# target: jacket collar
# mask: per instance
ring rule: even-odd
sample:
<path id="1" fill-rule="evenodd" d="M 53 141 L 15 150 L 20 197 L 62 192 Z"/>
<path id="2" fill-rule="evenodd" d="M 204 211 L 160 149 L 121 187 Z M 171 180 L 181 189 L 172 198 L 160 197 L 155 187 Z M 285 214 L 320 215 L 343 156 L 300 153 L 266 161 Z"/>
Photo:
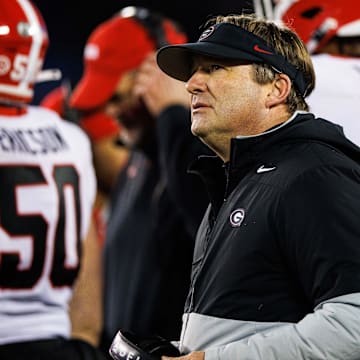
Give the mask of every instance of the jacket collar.
<path id="1" fill-rule="evenodd" d="M 255 162 L 266 153 L 266 148 L 278 142 L 282 137 L 283 130 L 288 129 L 292 124 L 297 122 L 305 116 L 313 116 L 312 114 L 301 111 L 296 111 L 288 120 L 262 133 L 249 136 L 242 136 L 240 135 L 235 138 L 231 139 L 230 164 L 230 169 L 241 168 Z"/>
<path id="2" fill-rule="evenodd" d="M 266 149 L 279 142 L 280 139 L 284 137 L 280 134 L 292 124 L 294 124 L 304 118 L 309 116 L 313 118 L 312 114 L 304 112 L 297 112 L 285 122 L 263 133 L 252 136 L 241 136 L 231 139 L 231 144 L 230 161 L 226 164 L 217 156 L 200 156 L 189 166 L 189 172 L 199 175 L 202 179 L 206 186 L 212 203 L 218 207 L 222 202 L 224 198 L 237 182 L 247 171 L 247 169 L 257 163 L 263 162 L 267 153 Z"/>

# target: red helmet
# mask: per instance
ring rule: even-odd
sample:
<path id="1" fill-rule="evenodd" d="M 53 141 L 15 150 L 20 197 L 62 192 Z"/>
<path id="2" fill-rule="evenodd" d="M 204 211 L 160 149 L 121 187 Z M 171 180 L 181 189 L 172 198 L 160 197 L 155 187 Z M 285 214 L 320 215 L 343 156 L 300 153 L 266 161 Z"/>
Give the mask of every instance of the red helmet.
<path id="1" fill-rule="evenodd" d="M 48 36 L 45 23 L 38 9 L 28 0 L 0 0 L 0 99 L 5 99 L 6 101 L 29 102 L 33 99 L 33 86 L 37 78 L 42 67 L 44 58 L 48 45 Z"/>
<path id="2" fill-rule="evenodd" d="M 342 0 L 280 0 L 274 10 L 274 15 L 275 19 L 280 19 L 295 30 L 306 44 L 311 54 L 319 50 L 334 36 L 347 37 L 356 36 L 360 36 L 360 0 L 348 0 L 345 2 Z"/>

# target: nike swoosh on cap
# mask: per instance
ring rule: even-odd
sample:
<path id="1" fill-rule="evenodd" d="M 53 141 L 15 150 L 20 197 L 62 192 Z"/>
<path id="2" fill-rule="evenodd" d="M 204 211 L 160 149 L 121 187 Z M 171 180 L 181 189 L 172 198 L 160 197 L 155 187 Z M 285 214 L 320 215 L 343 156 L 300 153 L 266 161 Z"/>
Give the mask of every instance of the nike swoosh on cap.
<path id="1" fill-rule="evenodd" d="M 273 55 L 273 53 L 267 50 L 260 48 L 258 44 L 256 44 L 255 46 L 254 44 L 253 50 L 256 50 L 254 51 L 262 53 L 266 54 Z"/>
<path id="2" fill-rule="evenodd" d="M 276 166 L 270 167 L 266 167 L 265 165 L 261 165 L 257 170 L 256 172 L 259 174 L 260 173 L 268 172 L 272 171 L 276 169 Z"/>

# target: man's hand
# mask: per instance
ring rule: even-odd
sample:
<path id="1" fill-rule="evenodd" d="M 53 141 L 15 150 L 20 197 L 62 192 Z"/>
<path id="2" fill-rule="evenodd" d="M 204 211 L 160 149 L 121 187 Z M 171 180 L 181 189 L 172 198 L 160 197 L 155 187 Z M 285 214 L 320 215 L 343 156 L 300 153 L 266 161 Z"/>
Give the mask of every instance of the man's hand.
<path id="1" fill-rule="evenodd" d="M 196 351 L 180 357 L 171 357 L 163 356 L 162 355 L 161 360 L 170 360 L 174 359 L 181 360 L 205 360 L 205 354 L 204 352 Z"/>
<path id="2" fill-rule="evenodd" d="M 142 98 L 151 114 L 156 117 L 167 107 L 173 105 L 182 105 L 190 108 L 190 96 L 185 87 L 185 83 L 172 78 L 164 73 L 158 66 L 156 62 L 155 54 L 151 53 L 144 61 L 138 70 L 134 86 L 134 94 Z"/>

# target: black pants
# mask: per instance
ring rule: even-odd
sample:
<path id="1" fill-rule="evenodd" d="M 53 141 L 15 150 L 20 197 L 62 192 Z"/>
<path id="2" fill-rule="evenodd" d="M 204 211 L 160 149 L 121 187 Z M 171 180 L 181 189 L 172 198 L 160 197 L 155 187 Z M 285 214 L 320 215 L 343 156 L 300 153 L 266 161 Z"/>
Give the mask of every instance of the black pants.
<path id="1" fill-rule="evenodd" d="M 45 340 L 24 342 L 2 345 L 0 345 L 0 359 L 3 360 L 106 360 L 106 357 L 97 349 L 88 343 L 84 341 L 76 339 L 52 339 L 50 340 Z"/>

